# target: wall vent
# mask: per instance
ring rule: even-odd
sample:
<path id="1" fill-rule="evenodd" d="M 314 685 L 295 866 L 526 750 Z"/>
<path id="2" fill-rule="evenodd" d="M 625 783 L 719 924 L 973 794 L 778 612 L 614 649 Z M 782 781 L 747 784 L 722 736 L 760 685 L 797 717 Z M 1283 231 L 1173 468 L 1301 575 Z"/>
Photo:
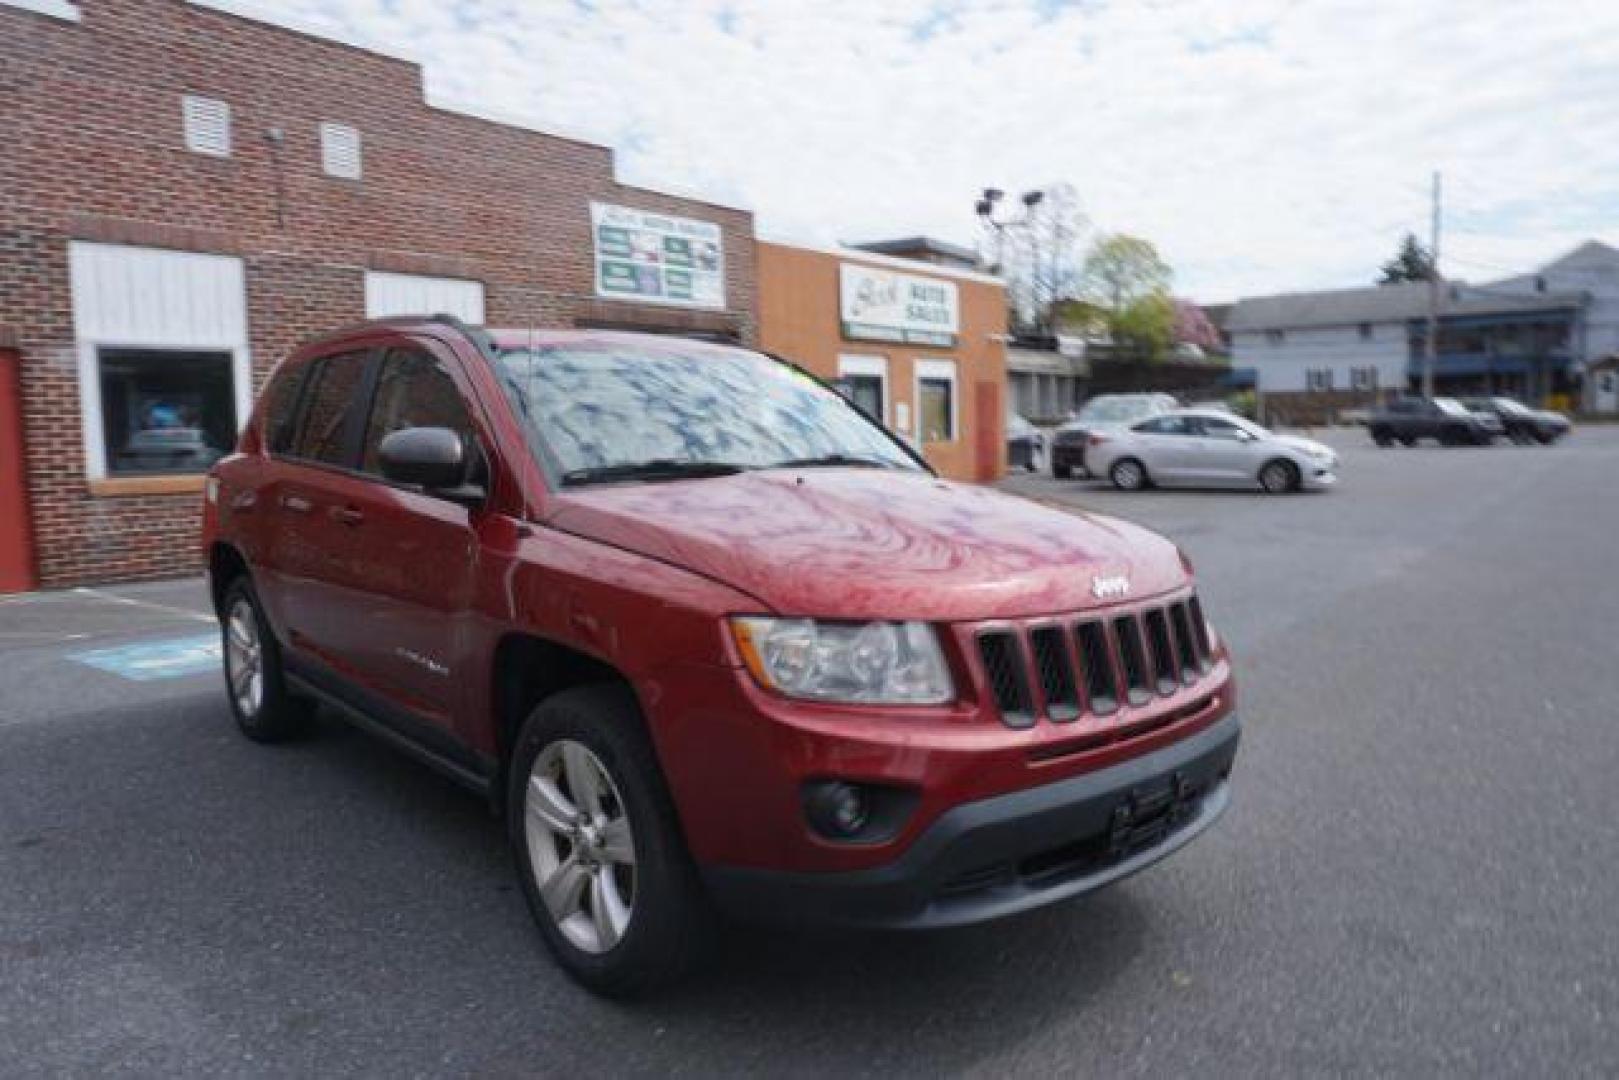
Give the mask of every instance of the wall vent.
<path id="1" fill-rule="evenodd" d="M 327 175 L 344 179 L 359 180 L 362 174 L 361 155 L 361 141 L 359 131 L 352 126 L 333 123 L 322 123 L 320 127 L 323 170 Z"/>
<path id="2" fill-rule="evenodd" d="M 192 152 L 214 156 L 229 157 L 231 152 L 230 107 L 225 101 L 185 94 L 182 100 L 183 123 L 186 148 Z"/>

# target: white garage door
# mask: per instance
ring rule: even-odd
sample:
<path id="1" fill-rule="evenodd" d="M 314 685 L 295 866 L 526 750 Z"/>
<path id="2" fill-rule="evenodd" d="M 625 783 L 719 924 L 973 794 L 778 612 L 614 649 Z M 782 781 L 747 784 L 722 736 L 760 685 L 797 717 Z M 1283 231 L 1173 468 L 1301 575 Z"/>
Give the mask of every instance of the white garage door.
<path id="1" fill-rule="evenodd" d="M 366 274 L 366 311 L 368 319 L 392 316 L 448 314 L 474 325 L 482 325 L 484 321 L 484 290 L 481 281 L 372 271 Z"/>

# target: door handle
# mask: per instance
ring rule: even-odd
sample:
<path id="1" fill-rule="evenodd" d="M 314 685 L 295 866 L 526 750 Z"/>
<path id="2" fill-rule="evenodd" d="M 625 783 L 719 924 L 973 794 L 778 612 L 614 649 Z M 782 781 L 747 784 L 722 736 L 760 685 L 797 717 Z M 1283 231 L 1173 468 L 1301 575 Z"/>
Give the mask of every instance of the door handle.
<path id="1" fill-rule="evenodd" d="M 365 519 L 365 515 L 360 509 L 350 506 L 333 507 L 330 512 L 333 519 L 341 524 L 352 527 L 362 524 Z"/>
<path id="2" fill-rule="evenodd" d="M 279 499 L 279 505 L 286 510 L 298 513 L 309 513 L 313 508 L 313 503 L 305 497 L 293 494 L 283 494 Z"/>

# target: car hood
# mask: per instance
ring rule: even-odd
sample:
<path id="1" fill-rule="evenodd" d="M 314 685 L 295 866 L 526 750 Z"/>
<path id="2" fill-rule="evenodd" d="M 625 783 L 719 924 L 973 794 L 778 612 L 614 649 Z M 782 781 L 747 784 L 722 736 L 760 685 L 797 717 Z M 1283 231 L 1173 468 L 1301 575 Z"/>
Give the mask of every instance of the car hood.
<path id="1" fill-rule="evenodd" d="M 1312 456 L 1327 455 L 1336 456 L 1334 451 L 1323 443 L 1310 439 L 1294 436 L 1275 436 L 1271 441 Z"/>
<path id="2" fill-rule="evenodd" d="M 1160 593 L 1184 584 L 1187 576 L 1175 545 L 1151 532 L 1115 519 L 1062 510 L 980 487 L 887 470 L 826 468 L 758 471 L 717 478 L 605 486 L 569 491 L 553 498 L 545 524 L 694 571 L 748 593 L 776 613 L 829 618 L 951 621 L 1028 617 L 1098 606 L 1091 587 L 1096 576 L 1129 578 L 1128 600 Z"/>
<path id="3" fill-rule="evenodd" d="M 1570 422 L 1564 414 L 1548 410 L 1537 410 L 1532 413 L 1534 420 L 1540 423 L 1552 426 L 1570 426 Z"/>

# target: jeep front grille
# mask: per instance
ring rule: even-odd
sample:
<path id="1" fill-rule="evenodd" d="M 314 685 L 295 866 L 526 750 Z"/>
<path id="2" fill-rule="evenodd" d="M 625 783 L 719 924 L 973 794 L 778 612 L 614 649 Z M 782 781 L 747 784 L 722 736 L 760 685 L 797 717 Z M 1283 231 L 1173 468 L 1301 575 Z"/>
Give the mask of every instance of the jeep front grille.
<path id="1" fill-rule="evenodd" d="M 1113 713 L 1124 703 L 1138 707 L 1196 684 L 1213 666 L 1212 650 L 1200 600 L 1192 595 L 1173 601 L 1095 617 L 1066 620 L 1033 620 L 1018 626 L 999 626 L 979 632 L 975 639 L 990 698 L 1007 726 L 1026 729 L 1042 718 L 1062 725 L 1086 715 L 1105 716 Z"/>

